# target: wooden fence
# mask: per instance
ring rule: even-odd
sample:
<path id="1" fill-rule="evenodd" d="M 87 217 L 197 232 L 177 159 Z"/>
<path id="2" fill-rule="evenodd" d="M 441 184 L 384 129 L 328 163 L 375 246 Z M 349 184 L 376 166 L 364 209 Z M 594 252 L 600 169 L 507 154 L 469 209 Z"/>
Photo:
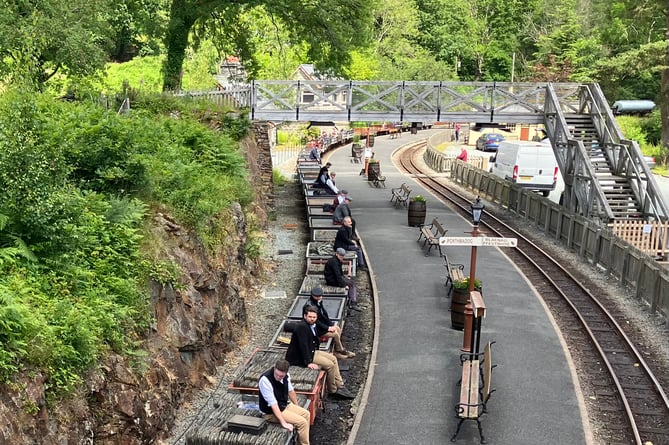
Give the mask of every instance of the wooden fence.
<path id="1" fill-rule="evenodd" d="M 615 221 L 610 226 L 615 234 L 624 240 L 630 243 L 643 252 L 662 261 L 667 261 L 667 248 L 669 236 L 669 222 L 653 222 L 629 220 L 623 221 Z"/>
<path id="2" fill-rule="evenodd" d="M 660 315 L 669 327 L 669 263 L 659 262 L 655 258 L 616 234 L 612 227 L 601 225 L 569 211 L 537 193 L 529 191 L 466 163 L 458 162 L 450 164 L 451 179 L 479 195 L 485 199 L 499 205 L 517 216 L 523 225 L 534 225 L 544 232 L 546 236 L 574 252 L 581 258 L 613 278 L 622 286 L 632 289 L 637 299 L 648 306 L 651 313 Z M 438 157 L 429 145 L 423 159 L 431 166 Z M 667 246 L 667 225 L 663 226 L 664 251 L 666 255 Z"/>

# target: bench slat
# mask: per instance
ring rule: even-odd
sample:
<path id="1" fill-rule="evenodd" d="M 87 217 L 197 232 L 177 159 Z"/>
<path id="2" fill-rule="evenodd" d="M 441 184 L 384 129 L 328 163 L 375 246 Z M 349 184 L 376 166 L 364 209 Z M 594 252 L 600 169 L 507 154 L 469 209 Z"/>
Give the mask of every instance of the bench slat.
<path id="1" fill-rule="evenodd" d="M 459 416 L 462 418 L 475 419 L 479 417 L 479 383 L 480 377 L 479 364 L 479 360 L 468 360 L 463 363 L 462 379 L 461 383 L 460 406 L 462 410 Z"/>

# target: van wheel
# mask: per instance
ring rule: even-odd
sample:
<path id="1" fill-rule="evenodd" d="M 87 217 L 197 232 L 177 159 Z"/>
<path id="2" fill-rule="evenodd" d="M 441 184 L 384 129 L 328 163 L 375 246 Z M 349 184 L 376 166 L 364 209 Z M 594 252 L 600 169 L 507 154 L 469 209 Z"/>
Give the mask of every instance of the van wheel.
<path id="1" fill-rule="evenodd" d="M 548 197 L 550 193 L 550 191 L 546 190 L 542 191 L 543 198 L 544 197 Z"/>

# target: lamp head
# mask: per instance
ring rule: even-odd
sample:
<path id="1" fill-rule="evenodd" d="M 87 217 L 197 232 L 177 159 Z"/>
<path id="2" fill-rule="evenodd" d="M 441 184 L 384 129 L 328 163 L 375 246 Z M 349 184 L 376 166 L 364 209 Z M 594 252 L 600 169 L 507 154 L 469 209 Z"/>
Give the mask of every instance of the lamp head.
<path id="1" fill-rule="evenodd" d="M 480 196 L 477 196 L 477 197 L 474 203 L 473 202 L 471 206 L 472 212 L 472 218 L 474 225 L 478 225 L 480 222 L 485 206 L 481 202 Z"/>

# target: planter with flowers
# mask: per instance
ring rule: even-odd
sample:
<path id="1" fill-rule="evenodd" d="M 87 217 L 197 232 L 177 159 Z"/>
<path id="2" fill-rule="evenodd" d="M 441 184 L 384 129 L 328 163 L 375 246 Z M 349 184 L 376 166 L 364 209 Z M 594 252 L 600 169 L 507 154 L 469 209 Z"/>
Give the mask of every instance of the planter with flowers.
<path id="1" fill-rule="evenodd" d="M 420 226 L 424 225 L 426 216 L 426 200 L 422 195 L 417 195 L 412 198 L 410 198 L 408 208 L 408 226 Z"/>
<path id="2" fill-rule="evenodd" d="M 451 301 L 451 316 L 452 328 L 460 330 L 464 329 L 464 316 L 465 306 L 469 298 L 469 293 L 470 277 L 468 276 L 464 278 L 453 282 L 453 291 Z M 480 292 L 482 291 L 482 283 L 480 279 L 475 279 L 474 284 L 474 289 Z"/>

